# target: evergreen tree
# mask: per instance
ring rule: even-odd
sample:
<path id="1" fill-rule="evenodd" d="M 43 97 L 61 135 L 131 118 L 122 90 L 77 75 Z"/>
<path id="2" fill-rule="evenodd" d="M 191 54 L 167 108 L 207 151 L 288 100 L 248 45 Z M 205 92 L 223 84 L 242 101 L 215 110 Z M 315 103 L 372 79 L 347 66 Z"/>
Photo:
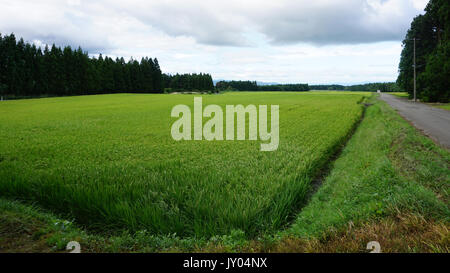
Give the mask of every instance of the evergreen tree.
<path id="1" fill-rule="evenodd" d="M 158 84 L 161 83 L 167 91 L 213 91 L 214 87 L 211 75 L 202 73 L 198 74 L 194 73 L 195 74 L 185 74 L 179 75 L 181 74 L 172 75 L 164 74 L 160 77 L 158 77 Z M 160 71 L 159 69 L 156 71 Z"/>
<path id="2" fill-rule="evenodd" d="M 448 71 L 450 63 L 448 56 L 450 32 L 450 2 L 447 0 L 431 0 L 425 9 L 426 13 L 418 16 L 413 20 L 405 38 L 399 66 L 399 75 L 397 81 L 398 85 L 412 96 L 413 90 L 413 42 L 410 40 L 414 38 L 421 39 L 416 42 L 417 86 L 417 97 L 425 101 L 436 101 L 447 102 L 449 99 L 450 87 L 448 84 Z"/>
<path id="3" fill-rule="evenodd" d="M 168 75 L 163 75 L 158 60 L 146 57 L 142 58 L 140 62 L 132 58 L 127 62 L 122 58 L 113 59 L 101 54 L 96 58 L 92 58 L 79 47 L 75 50 L 68 46 L 62 49 L 54 44 L 50 47 L 47 45 L 42 49 L 21 39 L 17 41 L 14 34 L 4 36 L 0 35 L 0 95 L 14 97 L 55 95 L 60 96 L 126 92 L 159 93 L 163 92 L 164 88 L 171 88 L 179 90 L 194 90 L 209 91 L 214 89 L 211 75 L 202 73 L 198 74 Z"/>

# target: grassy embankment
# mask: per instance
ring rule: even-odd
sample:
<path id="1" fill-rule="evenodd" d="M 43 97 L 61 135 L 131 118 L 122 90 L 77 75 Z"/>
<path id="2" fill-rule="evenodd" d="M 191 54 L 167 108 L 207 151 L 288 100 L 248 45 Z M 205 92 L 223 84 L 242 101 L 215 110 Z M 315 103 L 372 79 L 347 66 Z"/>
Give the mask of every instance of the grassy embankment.
<path id="1" fill-rule="evenodd" d="M 367 109 L 366 116 L 350 141 L 334 164 L 332 170 L 307 206 L 300 211 L 297 217 L 287 229 L 274 234 L 268 234 L 248 241 L 240 230 L 233 231 L 228 235 L 216 236 L 208 240 L 193 237 L 183 238 L 176 236 L 156 236 L 144 231 L 133 233 L 126 232 L 117 236 L 92 235 L 78 229 L 70 222 L 63 223 L 54 216 L 18 203 L 6 200 L 0 200 L 0 251 L 52 251 L 61 250 L 69 240 L 81 241 L 83 251 L 282 251 L 323 251 L 328 252 L 343 251 L 364 252 L 367 241 L 374 240 L 380 241 L 383 252 L 447 252 L 450 241 L 448 232 L 449 222 L 448 192 L 450 180 L 449 166 L 450 158 L 448 151 L 442 149 L 416 131 L 383 102 L 377 102 Z"/>

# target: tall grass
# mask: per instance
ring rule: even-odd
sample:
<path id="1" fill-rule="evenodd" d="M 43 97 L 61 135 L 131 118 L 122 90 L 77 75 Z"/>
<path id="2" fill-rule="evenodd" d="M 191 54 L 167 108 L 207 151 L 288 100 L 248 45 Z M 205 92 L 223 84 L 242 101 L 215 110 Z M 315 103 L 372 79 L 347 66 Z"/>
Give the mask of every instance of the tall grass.
<path id="1" fill-rule="evenodd" d="M 66 214 L 85 226 L 102 231 L 125 228 L 134 231 L 144 229 L 157 234 L 173 233 L 201 237 L 227 233 L 236 228 L 251 236 L 260 231 L 276 229 L 283 225 L 296 204 L 303 201 L 313 178 L 342 142 L 362 113 L 362 107 L 356 103 L 362 99 L 362 93 L 343 94 L 314 92 L 310 93 L 243 93 L 203 96 L 203 104 L 257 104 L 280 104 L 280 145 L 276 152 L 260 152 L 260 141 L 174 141 L 170 135 L 171 118 L 169 113 L 175 104 L 193 105 L 193 95 L 159 95 L 125 94 L 5 101 L 0 104 L 0 195 L 32 201 L 56 212 Z"/>
<path id="2" fill-rule="evenodd" d="M 450 208 L 447 204 L 449 197 L 450 168 L 449 170 L 450 153 L 444 149 L 434 144 L 431 139 L 425 137 L 409 124 L 384 102 L 373 99 L 369 101 L 375 104 L 367 109 L 364 120 L 346 146 L 341 155 L 334 163 L 333 169 L 324 181 L 321 187 L 297 216 L 295 221 L 286 233 L 300 237 L 318 237 L 327 236 L 334 231 L 340 231 L 350 228 L 353 224 L 388 216 L 397 217 L 399 213 L 404 214 L 416 213 L 428 219 L 439 220 L 448 225 L 450 217 Z"/>

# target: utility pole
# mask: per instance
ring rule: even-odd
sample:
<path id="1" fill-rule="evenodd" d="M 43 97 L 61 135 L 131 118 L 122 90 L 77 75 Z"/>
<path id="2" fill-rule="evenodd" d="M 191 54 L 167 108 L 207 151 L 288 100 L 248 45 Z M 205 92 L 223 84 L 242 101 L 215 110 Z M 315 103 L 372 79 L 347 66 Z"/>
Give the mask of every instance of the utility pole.
<path id="1" fill-rule="evenodd" d="M 414 40 L 414 55 L 413 53 L 414 57 L 414 63 L 413 68 L 414 66 L 414 102 L 416 102 L 416 38 L 412 39 Z"/>
<path id="2" fill-rule="evenodd" d="M 416 96 L 416 40 L 421 40 L 419 39 L 414 38 L 412 39 L 414 43 L 413 48 L 413 60 L 414 76 L 414 101 L 415 103 L 417 99 Z"/>

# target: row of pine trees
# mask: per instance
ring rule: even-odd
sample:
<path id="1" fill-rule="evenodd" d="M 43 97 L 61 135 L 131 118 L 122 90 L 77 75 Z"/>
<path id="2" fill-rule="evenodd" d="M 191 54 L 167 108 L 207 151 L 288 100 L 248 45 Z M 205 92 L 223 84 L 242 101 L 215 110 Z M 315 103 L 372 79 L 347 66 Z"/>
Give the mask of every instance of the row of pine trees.
<path id="1" fill-rule="evenodd" d="M 173 75 L 167 74 L 163 74 L 163 85 L 165 89 L 164 92 L 182 91 L 180 92 L 187 91 L 214 91 L 214 85 L 211 74 L 200 73 L 198 74 L 194 73 L 192 74 L 177 74 Z"/>
<path id="2" fill-rule="evenodd" d="M 256 81 L 220 81 L 216 83 L 216 87 L 218 90 L 237 91 L 258 91 L 258 86 Z"/>
<path id="3" fill-rule="evenodd" d="M 0 94 L 15 97 L 21 97 L 54 95 L 58 96 L 96 94 L 124 92 L 162 92 L 162 74 L 157 59 L 143 58 L 140 62 L 132 59 L 127 62 L 122 58 L 113 59 L 109 57 L 90 58 L 88 53 L 79 48 L 75 50 L 69 46 L 62 48 L 53 45 L 50 49 L 47 45 L 43 50 L 33 44 L 25 43 L 23 39 L 17 40 L 13 34 L 2 37 L 0 34 Z"/>
<path id="4" fill-rule="evenodd" d="M 27 43 L 22 39 L 17 40 L 14 34 L 4 36 L 0 35 L 0 95 L 12 98 L 51 96 L 60 96 L 117 93 L 161 93 L 166 89 L 171 89 L 191 91 L 200 90 L 214 90 L 214 85 L 210 74 L 163 75 L 161 71 L 158 60 L 145 57 L 139 61 L 132 59 L 126 61 L 122 58 L 113 59 L 109 57 L 104 57 L 100 54 L 98 58 L 92 58 L 80 48 L 74 50 L 69 46 L 61 48 L 54 45 L 43 49 L 33 44 Z"/>

